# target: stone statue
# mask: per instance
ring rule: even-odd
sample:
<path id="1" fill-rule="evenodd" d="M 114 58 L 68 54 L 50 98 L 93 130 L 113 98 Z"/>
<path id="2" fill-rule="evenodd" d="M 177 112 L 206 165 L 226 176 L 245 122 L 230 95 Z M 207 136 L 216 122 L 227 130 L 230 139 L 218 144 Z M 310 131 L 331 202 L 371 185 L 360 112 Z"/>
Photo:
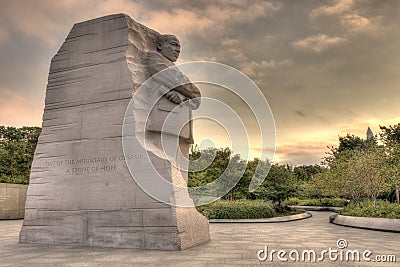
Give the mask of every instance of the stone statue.
<path id="1" fill-rule="evenodd" d="M 92 246 L 145 249 L 182 250 L 210 241 L 207 219 L 194 208 L 168 204 L 143 189 L 131 172 L 133 168 L 136 176 L 150 182 L 154 189 L 173 203 L 181 196 L 188 196 L 184 186 L 181 191 L 175 190 L 176 185 L 184 185 L 188 174 L 162 154 L 161 137 L 166 136 L 167 142 L 180 158 L 187 157 L 189 145 L 193 142 L 190 121 L 192 108 L 198 108 L 200 92 L 174 64 L 180 53 L 180 44 L 175 36 L 163 35 L 136 22 L 124 14 L 115 14 L 75 24 L 57 53 L 53 58 L 50 66 L 42 128 L 32 165 L 23 226 L 20 233 L 20 243 L 69 244 Z M 140 90 L 147 78 L 164 69 L 168 70 L 165 75 L 144 90 Z M 130 146 L 131 151 L 127 152 L 122 143 L 125 137 L 140 148 Z M 170 184 L 160 184 L 154 169 Z M 184 82 L 182 86 L 171 86 L 177 82 Z M 142 147 L 143 138 L 149 147 Z M 123 132 L 127 124 L 131 130 Z M 147 155 L 153 165 L 150 169 Z M 156 93 L 158 101 L 152 101 Z"/>
<path id="2" fill-rule="evenodd" d="M 169 69 L 154 79 L 161 86 L 158 86 L 159 93 L 164 96 L 164 97 L 159 100 L 157 107 L 157 111 L 153 111 L 149 119 L 150 121 L 148 129 L 150 131 L 161 131 L 162 124 L 165 120 L 160 120 L 159 116 L 165 119 L 165 117 L 172 109 L 186 101 L 185 105 L 189 105 L 189 109 L 181 112 L 189 111 L 189 122 L 191 117 L 191 110 L 199 108 L 201 95 L 198 88 L 183 74 L 179 70 L 174 64 L 178 58 L 180 53 L 180 43 L 176 36 L 172 35 L 159 35 L 157 39 L 157 51 L 151 51 L 146 53 L 145 64 L 147 67 L 149 77 L 164 70 Z M 188 126 L 180 132 L 179 137 L 185 142 L 189 144 L 193 144 L 192 127 L 190 121 Z M 175 87 L 177 83 L 182 84 L 181 86 Z M 153 118 L 157 116 L 157 120 Z M 154 123 L 156 121 L 159 123 Z"/>
<path id="3" fill-rule="evenodd" d="M 144 63 L 147 68 L 148 78 L 153 77 L 154 81 L 149 91 L 157 90 L 161 97 L 151 111 L 148 120 L 146 130 L 146 142 L 154 147 L 158 147 L 160 158 L 165 152 L 169 157 L 169 159 L 174 159 L 176 164 L 181 168 L 184 179 L 187 183 L 187 173 L 184 172 L 188 167 L 188 162 L 189 146 L 193 144 L 192 121 L 192 109 L 197 109 L 200 104 L 200 91 L 174 64 L 179 56 L 181 47 L 179 41 L 175 35 L 158 35 L 156 46 L 156 51 L 150 51 L 146 53 Z M 169 125 L 165 125 L 166 116 L 172 116 Z M 163 133 L 163 145 L 159 133 Z M 183 84 L 178 86 L 175 84 Z M 175 130 L 180 128 L 180 131 Z M 171 147 L 168 150 L 167 146 Z"/>
<path id="4" fill-rule="evenodd" d="M 174 90 L 165 92 L 166 97 L 172 102 L 176 104 L 180 104 L 184 101 L 200 97 L 200 92 L 198 88 L 190 82 L 190 80 L 177 69 L 173 63 L 178 59 L 180 52 L 180 43 L 176 36 L 172 35 L 159 35 L 157 42 L 157 51 L 151 51 L 147 53 L 147 65 L 150 75 L 153 75 L 158 72 L 167 68 L 171 68 L 170 75 L 163 75 L 163 80 L 159 81 L 168 88 L 171 84 L 169 79 L 176 79 L 181 81 L 185 84 L 174 88 L 169 88 Z M 193 109 L 197 109 L 199 105 L 199 99 L 191 102 Z"/>

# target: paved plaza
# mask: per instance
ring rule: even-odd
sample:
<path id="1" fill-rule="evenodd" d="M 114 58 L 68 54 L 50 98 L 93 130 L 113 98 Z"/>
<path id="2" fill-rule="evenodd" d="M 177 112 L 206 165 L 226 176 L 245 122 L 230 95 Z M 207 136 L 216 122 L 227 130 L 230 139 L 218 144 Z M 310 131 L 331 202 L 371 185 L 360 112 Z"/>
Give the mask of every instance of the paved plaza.
<path id="1" fill-rule="evenodd" d="M 334 225 L 329 223 L 329 217 L 333 212 L 312 212 L 312 217 L 304 220 L 281 223 L 214 223 L 210 224 L 211 242 L 207 244 L 184 251 L 143 251 L 127 249 L 116 249 L 55 245 L 18 244 L 18 236 L 23 220 L 0 221 L 0 266 L 159 266 L 257 266 L 261 265 L 268 266 L 399 266 L 400 258 L 400 234 L 351 228 Z M 306 261 L 301 261 L 301 254 L 306 250 L 314 250 L 318 259 L 322 250 L 329 250 L 330 246 L 334 250 L 345 252 L 349 250 L 356 250 L 360 252 L 361 258 L 360 262 L 347 262 L 338 260 L 330 262 L 328 254 L 324 254 L 325 260 L 320 262 L 309 262 L 306 255 Z M 266 261 L 259 261 L 257 255 L 258 251 L 265 248 L 267 245 L 269 254 L 272 250 L 285 250 L 287 254 L 282 257 L 287 258 L 288 262 L 280 262 L 275 253 L 272 263 L 268 257 Z M 397 263 L 390 263 L 364 262 L 361 255 L 366 249 L 373 252 L 369 257 L 372 261 L 377 256 L 392 255 L 396 256 Z M 337 239 L 346 239 L 348 247 L 340 250 L 337 245 Z M 296 259 L 296 254 L 290 250 L 297 250 L 300 254 L 300 262 L 295 262 L 289 258 L 289 254 Z"/>

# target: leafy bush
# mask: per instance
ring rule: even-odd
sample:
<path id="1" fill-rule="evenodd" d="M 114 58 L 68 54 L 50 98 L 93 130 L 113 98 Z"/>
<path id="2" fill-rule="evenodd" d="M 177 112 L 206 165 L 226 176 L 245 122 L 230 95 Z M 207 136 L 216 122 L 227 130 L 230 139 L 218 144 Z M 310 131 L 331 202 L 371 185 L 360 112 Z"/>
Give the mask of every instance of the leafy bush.
<path id="1" fill-rule="evenodd" d="M 339 198 L 331 198 L 311 199 L 310 199 L 288 198 L 285 202 L 286 205 L 290 205 L 309 206 L 315 206 L 336 207 L 342 207 L 346 206 L 349 202 L 347 199 Z"/>
<path id="2" fill-rule="evenodd" d="M 264 201 L 260 200 L 255 200 L 251 201 L 247 200 L 242 200 L 238 201 L 220 201 L 214 202 L 204 206 L 197 207 L 200 213 L 201 213 L 209 219 L 247 219 L 266 218 L 270 218 L 276 215 L 275 211 L 272 206 L 268 203 Z"/>
<path id="3" fill-rule="evenodd" d="M 23 127 L 19 128 L 0 126 L 0 182 L 6 183 L 23 184 L 28 184 L 32 160 L 33 160 L 35 148 L 42 128 L 36 127 Z"/>
<path id="4" fill-rule="evenodd" d="M 286 198 L 294 196 L 298 188 L 298 183 L 295 176 L 291 170 L 291 168 L 285 165 L 274 164 L 270 168 L 268 175 L 259 188 L 254 191 L 250 193 L 249 197 L 255 199 L 259 199 L 270 200 L 275 203 L 277 208 L 281 209 L 282 212 L 283 203 Z"/>
<path id="5" fill-rule="evenodd" d="M 340 211 L 341 215 L 349 216 L 362 217 L 385 218 L 394 219 L 400 219 L 400 206 L 395 203 L 391 203 L 388 201 L 382 201 L 378 200 L 376 204 L 376 208 L 373 207 L 373 201 L 362 201 L 358 204 L 352 202 L 347 206 Z"/>
<path id="6" fill-rule="evenodd" d="M 0 183 L 18 184 L 29 184 L 29 177 L 18 176 L 11 179 L 12 178 L 2 175 L 0 175 Z"/>

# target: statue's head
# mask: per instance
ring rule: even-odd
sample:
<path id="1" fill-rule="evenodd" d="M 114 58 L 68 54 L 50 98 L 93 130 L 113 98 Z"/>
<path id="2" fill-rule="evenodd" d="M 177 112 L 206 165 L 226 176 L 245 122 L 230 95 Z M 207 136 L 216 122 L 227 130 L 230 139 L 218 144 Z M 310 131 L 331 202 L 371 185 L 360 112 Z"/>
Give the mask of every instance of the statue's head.
<path id="1" fill-rule="evenodd" d="M 166 35 L 159 35 L 157 39 L 157 51 L 163 55 L 166 58 L 172 62 L 174 62 L 178 59 L 180 52 L 180 43 L 176 36 L 172 35 Z"/>

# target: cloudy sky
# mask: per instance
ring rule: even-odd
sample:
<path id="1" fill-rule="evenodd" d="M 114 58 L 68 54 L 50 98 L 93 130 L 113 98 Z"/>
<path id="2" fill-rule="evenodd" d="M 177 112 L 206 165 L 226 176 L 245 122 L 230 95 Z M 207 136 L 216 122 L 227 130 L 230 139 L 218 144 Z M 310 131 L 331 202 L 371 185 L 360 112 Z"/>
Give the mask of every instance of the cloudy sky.
<path id="1" fill-rule="evenodd" d="M 380 125 L 392 125 L 400 122 L 400 4 L 399 0 L 334 0 L 330 1 L 310 0 L 265 1 L 217 0 L 184 1 L 176 0 L 134 0 L 62 0 L 56 1 L 38 0 L 12 1 L 0 0 L 0 125 L 16 126 L 29 125 L 41 125 L 48 71 L 51 58 L 55 55 L 74 23 L 113 13 L 126 13 L 139 22 L 162 33 L 171 33 L 178 36 L 182 44 L 181 62 L 197 60 L 208 60 L 227 64 L 247 74 L 260 88 L 268 101 L 275 119 L 276 129 L 276 160 L 297 164 L 318 164 L 330 145 L 337 145 L 339 136 L 351 133 L 364 137 L 368 125 L 376 134 Z M 195 128 L 197 141 L 211 134 Z M 251 148 L 254 152 L 262 148 L 258 142 L 251 142 Z M 218 90 L 208 90 L 207 96 L 218 95 Z M 250 126 L 249 132 L 258 130 Z M 220 146 L 225 145 L 221 138 Z M 216 126 L 215 135 L 219 131 Z"/>

